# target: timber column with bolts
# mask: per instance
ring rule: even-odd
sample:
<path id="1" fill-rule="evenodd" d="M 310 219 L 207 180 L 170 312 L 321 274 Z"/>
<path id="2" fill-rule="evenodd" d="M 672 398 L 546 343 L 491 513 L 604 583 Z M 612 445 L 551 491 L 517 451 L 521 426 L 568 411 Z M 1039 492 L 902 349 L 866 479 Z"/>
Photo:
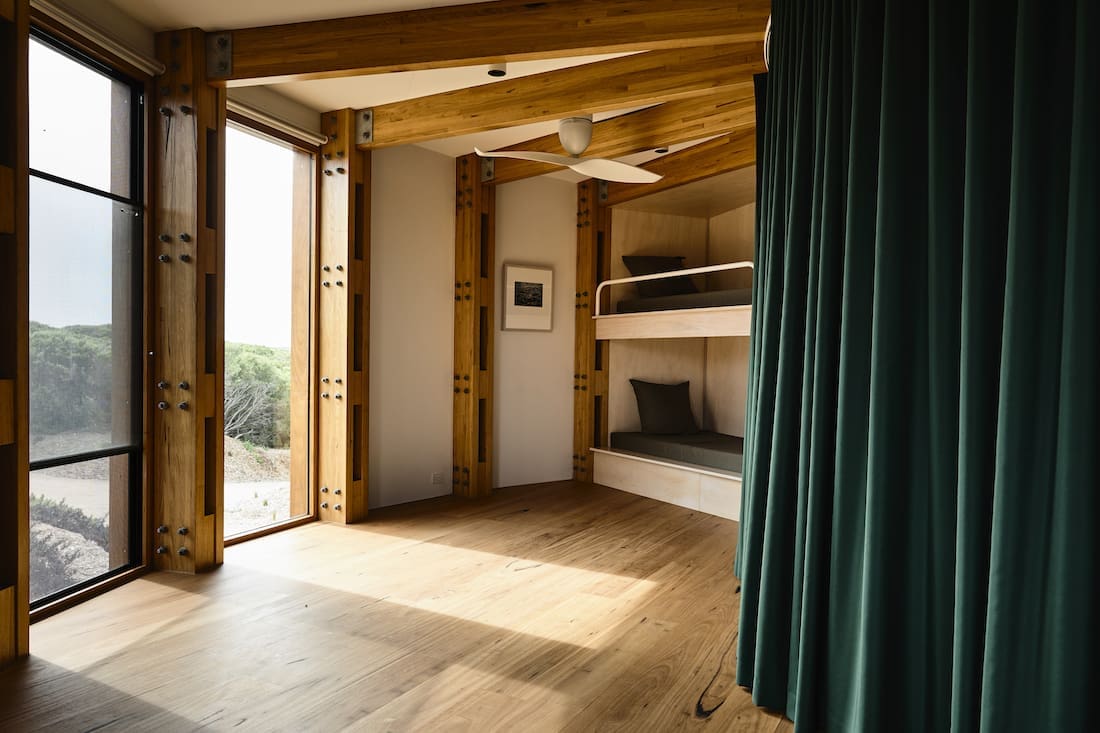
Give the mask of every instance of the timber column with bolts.
<path id="1" fill-rule="evenodd" d="M 470 498 L 487 496 L 492 492 L 494 319 L 495 255 L 495 188 L 491 183 L 493 170 L 490 162 L 471 154 L 456 159 L 456 206 L 453 405 L 454 403 L 452 492 L 456 495 Z"/>
<path id="2" fill-rule="evenodd" d="M 28 274 L 29 248 L 28 89 L 28 50 L 30 7 L 27 0 L 0 2 L 0 666 L 29 653 L 29 533 Z"/>
<path id="3" fill-rule="evenodd" d="M 165 64 L 166 72 L 156 79 L 152 118 L 154 236 L 149 248 L 153 275 L 150 283 L 155 306 L 152 364 L 153 386 L 147 391 L 155 405 L 153 423 L 153 562 L 157 569 L 190 572 L 208 570 L 223 562 L 223 419 L 224 261 L 225 91 L 206 84 L 206 34 L 196 28 L 157 34 L 157 57 Z"/>
<path id="4" fill-rule="evenodd" d="M 368 410 L 370 240 L 370 152 L 357 149 L 357 115 L 370 114 L 344 109 L 321 114 L 321 130 L 329 138 L 322 148 L 319 206 L 320 228 L 320 254 L 317 325 L 318 371 L 310 382 L 317 398 L 317 463 L 319 519 L 349 524 L 366 519 L 368 506 Z"/>
<path id="5" fill-rule="evenodd" d="M 596 291 L 598 284 L 610 276 L 610 243 L 611 211 L 602 203 L 606 197 L 606 183 L 591 179 L 578 184 L 575 317 L 573 478 L 577 481 L 593 481 L 591 447 L 607 447 L 608 381 L 609 343 L 596 341 L 593 317 Z M 610 298 L 606 291 L 603 298 Z"/>

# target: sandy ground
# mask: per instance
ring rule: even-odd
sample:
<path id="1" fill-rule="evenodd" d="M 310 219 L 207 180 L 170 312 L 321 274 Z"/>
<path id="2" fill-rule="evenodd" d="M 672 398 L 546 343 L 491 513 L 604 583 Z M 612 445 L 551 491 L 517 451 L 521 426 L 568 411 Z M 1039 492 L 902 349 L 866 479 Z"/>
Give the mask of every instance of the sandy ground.
<path id="1" fill-rule="evenodd" d="M 226 438 L 226 536 L 230 537 L 278 522 L 290 517 L 290 451 L 285 449 L 268 449 L 243 446 L 242 441 Z M 107 516 L 110 506 L 109 483 L 107 479 L 107 460 L 102 460 L 31 472 L 31 493 L 49 497 L 56 502 L 63 501 L 94 517 Z"/>
<path id="2" fill-rule="evenodd" d="M 225 509 L 224 522 L 224 534 L 228 537 L 290 518 L 290 492 L 289 481 L 230 482 L 226 481 L 224 492 Z"/>
<path id="3" fill-rule="evenodd" d="M 225 535 L 230 536 L 289 518 L 289 481 L 265 481 L 231 482 L 225 482 Z M 93 517 L 105 517 L 109 510 L 109 493 L 107 480 L 65 478 L 34 471 L 31 478 L 31 492 L 60 502 L 64 499 L 68 505 L 78 508 Z"/>

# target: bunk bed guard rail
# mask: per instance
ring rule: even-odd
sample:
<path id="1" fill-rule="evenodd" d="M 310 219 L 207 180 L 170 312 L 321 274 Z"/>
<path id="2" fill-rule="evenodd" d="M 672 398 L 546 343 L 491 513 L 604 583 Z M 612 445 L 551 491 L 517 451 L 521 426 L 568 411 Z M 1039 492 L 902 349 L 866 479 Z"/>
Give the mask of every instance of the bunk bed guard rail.
<path id="1" fill-rule="evenodd" d="M 748 261 L 736 262 L 670 271 L 666 272 L 608 280 L 601 282 L 597 288 L 595 296 L 595 318 L 606 314 L 601 313 L 601 294 L 604 288 L 615 285 L 703 274 L 740 269 L 753 269 L 753 263 Z"/>

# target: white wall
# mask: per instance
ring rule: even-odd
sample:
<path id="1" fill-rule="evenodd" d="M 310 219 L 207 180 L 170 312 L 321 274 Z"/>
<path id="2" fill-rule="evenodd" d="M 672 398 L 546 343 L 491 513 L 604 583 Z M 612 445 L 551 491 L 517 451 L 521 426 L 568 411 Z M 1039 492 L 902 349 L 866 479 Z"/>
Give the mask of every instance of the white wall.
<path id="1" fill-rule="evenodd" d="M 372 165 L 370 368 L 370 401 L 369 506 L 387 506 L 451 493 L 454 233 L 454 159 L 410 145 L 374 151 Z M 441 473 L 443 484 L 431 484 L 431 473 Z"/>
<path id="2" fill-rule="evenodd" d="M 572 475 L 574 308 L 576 233 L 576 185 L 564 181 L 543 177 L 502 185 L 496 189 L 496 300 L 494 464 L 494 486 L 500 487 L 567 479 Z M 554 268 L 552 331 L 502 331 L 503 264 L 545 265 Z"/>

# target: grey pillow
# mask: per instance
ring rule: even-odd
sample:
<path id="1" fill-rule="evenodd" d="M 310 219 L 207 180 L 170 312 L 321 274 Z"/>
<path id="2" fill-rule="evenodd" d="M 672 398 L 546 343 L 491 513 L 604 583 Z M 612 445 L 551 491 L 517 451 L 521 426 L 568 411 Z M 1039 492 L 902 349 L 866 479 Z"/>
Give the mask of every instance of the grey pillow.
<path id="1" fill-rule="evenodd" d="M 688 380 L 678 384 L 661 384 L 632 379 L 630 381 L 635 393 L 641 422 L 642 433 L 661 434 L 688 434 L 700 432 L 691 411 L 689 384 Z"/>
<path id="2" fill-rule="evenodd" d="M 622 255 L 622 261 L 632 276 L 637 276 L 668 272 L 683 269 L 682 261 L 684 257 L 674 256 L 632 255 Z M 692 294 L 698 291 L 691 279 L 687 276 L 635 283 L 640 297 L 648 298 L 687 294 Z"/>

